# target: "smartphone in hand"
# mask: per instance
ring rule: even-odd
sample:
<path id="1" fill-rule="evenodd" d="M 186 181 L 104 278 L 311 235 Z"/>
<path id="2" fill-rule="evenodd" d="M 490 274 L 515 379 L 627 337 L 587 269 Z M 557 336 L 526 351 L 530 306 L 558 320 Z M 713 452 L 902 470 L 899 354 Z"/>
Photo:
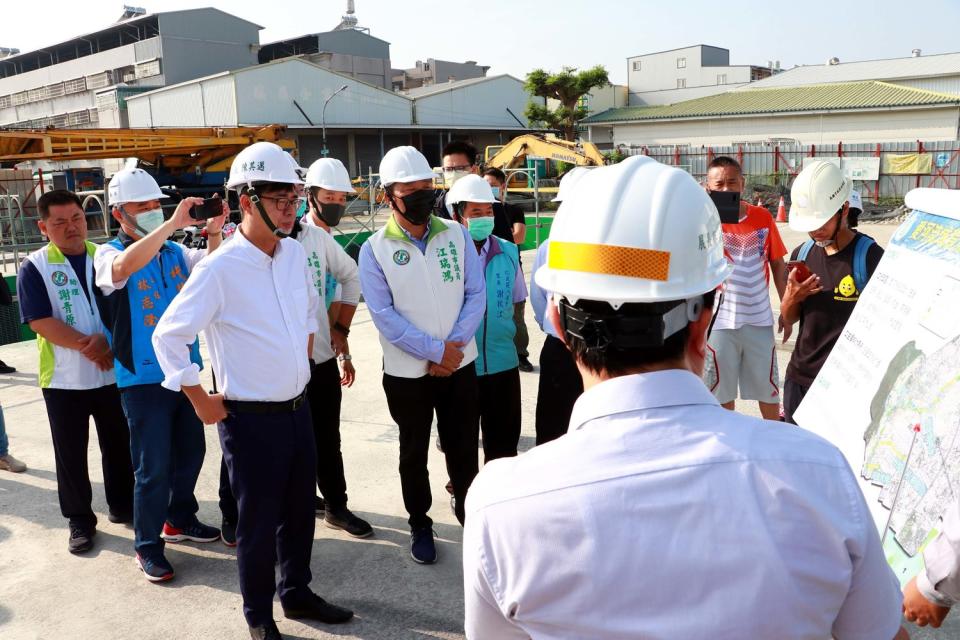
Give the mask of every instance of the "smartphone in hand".
<path id="1" fill-rule="evenodd" d="M 196 205 L 191 208 L 190 214 L 191 218 L 199 221 L 219 216 L 223 213 L 223 200 L 217 196 L 205 199 L 201 205 Z"/>
<path id="2" fill-rule="evenodd" d="M 787 263 L 788 269 L 797 271 L 797 282 L 803 282 L 809 278 L 813 274 L 803 260 L 792 260 Z"/>

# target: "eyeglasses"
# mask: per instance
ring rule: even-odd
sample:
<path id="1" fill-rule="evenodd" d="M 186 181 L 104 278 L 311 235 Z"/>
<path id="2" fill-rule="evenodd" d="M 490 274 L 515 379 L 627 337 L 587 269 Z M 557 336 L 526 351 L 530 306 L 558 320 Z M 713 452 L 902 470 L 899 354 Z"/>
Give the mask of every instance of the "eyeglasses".
<path id="1" fill-rule="evenodd" d="M 445 172 L 462 171 L 466 171 L 471 169 L 472 165 L 468 165 L 450 166 L 444 167 L 443 170 Z"/>
<path id="2" fill-rule="evenodd" d="M 279 197 L 281 198 L 265 196 L 260 196 L 259 200 L 269 200 L 275 202 L 276 209 L 281 213 L 285 213 L 290 207 L 294 207 L 295 211 L 299 209 L 301 205 L 305 202 L 305 198 L 301 197 L 295 197 L 291 198 L 287 197 Z"/>

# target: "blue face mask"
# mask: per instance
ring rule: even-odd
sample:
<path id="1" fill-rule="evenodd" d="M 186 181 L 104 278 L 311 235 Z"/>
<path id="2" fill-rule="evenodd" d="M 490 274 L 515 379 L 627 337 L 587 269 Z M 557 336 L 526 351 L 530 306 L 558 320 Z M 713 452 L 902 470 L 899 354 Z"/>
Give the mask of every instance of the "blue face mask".
<path id="1" fill-rule="evenodd" d="M 500 188 L 498 187 L 491 187 L 491 190 L 494 198 L 499 201 L 500 197 Z"/>
<path id="2" fill-rule="evenodd" d="M 494 219 L 491 215 L 486 217 L 470 218 L 467 222 L 468 230 L 471 237 L 474 241 L 481 242 L 487 239 L 492 233 L 494 226 Z"/>
<path id="3" fill-rule="evenodd" d="M 300 200 L 300 204 L 296 213 L 296 218 L 299 219 L 303 217 L 307 210 L 307 199 Z"/>

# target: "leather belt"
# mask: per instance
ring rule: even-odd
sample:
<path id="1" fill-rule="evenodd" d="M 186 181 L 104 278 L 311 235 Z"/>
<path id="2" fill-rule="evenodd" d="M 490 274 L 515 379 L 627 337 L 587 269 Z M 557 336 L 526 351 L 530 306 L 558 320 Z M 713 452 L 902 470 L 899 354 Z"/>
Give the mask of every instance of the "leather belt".
<path id="1" fill-rule="evenodd" d="M 288 413 L 297 411 L 306 401 L 307 395 L 306 387 L 298 396 L 292 399 L 284 401 L 242 401 L 225 399 L 224 404 L 229 413 L 268 414 Z"/>

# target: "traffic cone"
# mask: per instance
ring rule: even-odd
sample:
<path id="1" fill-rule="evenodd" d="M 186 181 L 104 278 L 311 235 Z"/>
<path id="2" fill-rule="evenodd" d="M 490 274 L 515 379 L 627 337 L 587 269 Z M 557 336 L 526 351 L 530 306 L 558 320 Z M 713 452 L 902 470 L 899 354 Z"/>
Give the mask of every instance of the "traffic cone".
<path id="1" fill-rule="evenodd" d="M 779 200 L 777 216 L 776 217 L 776 222 L 787 222 L 788 218 L 784 198 L 782 195 Z"/>

